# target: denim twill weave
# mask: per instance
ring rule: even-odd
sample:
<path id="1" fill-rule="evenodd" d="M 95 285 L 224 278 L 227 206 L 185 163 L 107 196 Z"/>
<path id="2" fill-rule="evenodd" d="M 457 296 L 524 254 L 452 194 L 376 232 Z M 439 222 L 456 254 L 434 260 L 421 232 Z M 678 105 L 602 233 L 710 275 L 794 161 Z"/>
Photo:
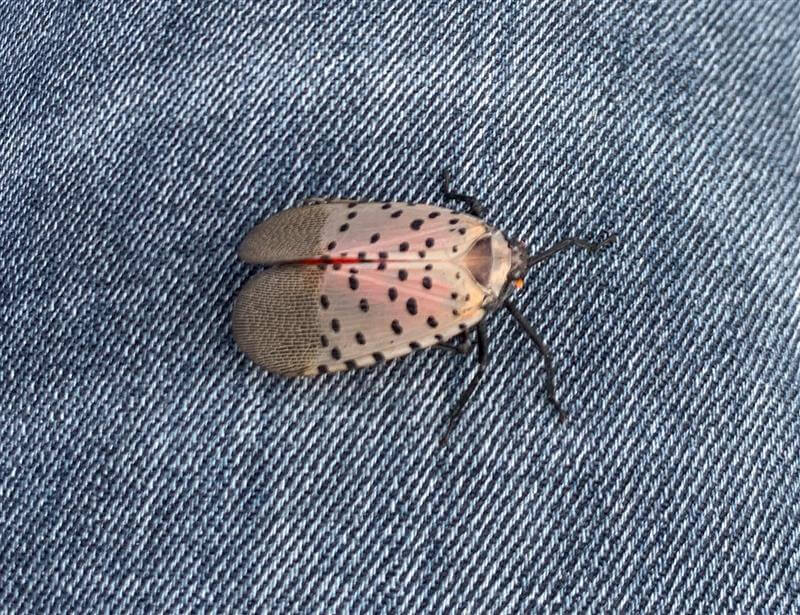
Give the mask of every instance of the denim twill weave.
<path id="1" fill-rule="evenodd" d="M 269 0 L 0 2 L 0 610 L 36 612 L 259 610 L 276 613 L 493 612 L 800 613 L 800 4 L 795 2 L 606 0 L 568 2 L 347 0 L 333 3 Z M 620 233 L 619 246 L 598 255 L 570 251 L 535 269 L 515 299 L 554 351 L 558 390 L 571 419 L 559 426 L 545 400 L 541 357 L 505 313 L 489 320 L 492 355 L 488 376 L 444 450 L 438 446 L 445 418 L 472 373 L 473 362 L 433 350 L 379 368 L 320 379 L 284 381 L 259 371 L 236 349 L 230 334 L 230 311 L 236 291 L 253 271 L 236 260 L 236 244 L 257 221 L 308 195 L 439 201 L 439 172 L 452 169 L 457 189 L 483 199 L 489 222 L 538 249 L 568 235 L 596 237 L 605 229 Z"/>

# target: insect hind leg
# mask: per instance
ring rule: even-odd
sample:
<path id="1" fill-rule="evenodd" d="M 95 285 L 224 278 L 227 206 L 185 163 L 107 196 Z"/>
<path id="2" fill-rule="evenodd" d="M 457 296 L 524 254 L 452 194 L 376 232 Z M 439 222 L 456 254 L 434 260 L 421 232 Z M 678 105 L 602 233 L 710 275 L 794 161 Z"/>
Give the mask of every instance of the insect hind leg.
<path id="1" fill-rule="evenodd" d="M 442 193 L 445 200 L 453 200 L 464 203 L 468 206 L 469 212 L 478 217 L 483 217 L 484 211 L 483 207 L 477 198 L 459 193 L 450 190 L 450 185 L 451 175 L 449 171 L 445 170 L 442 177 Z"/>

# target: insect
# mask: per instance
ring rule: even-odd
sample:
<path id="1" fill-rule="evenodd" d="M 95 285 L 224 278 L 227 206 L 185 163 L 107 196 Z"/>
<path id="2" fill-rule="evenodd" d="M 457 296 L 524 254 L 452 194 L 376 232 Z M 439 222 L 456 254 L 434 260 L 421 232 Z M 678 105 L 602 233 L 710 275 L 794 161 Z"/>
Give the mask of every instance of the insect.
<path id="1" fill-rule="evenodd" d="M 309 376 L 374 365 L 431 346 L 466 355 L 477 348 L 477 369 L 449 416 L 445 442 L 478 385 L 489 360 L 486 316 L 504 306 L 536 345 L 545 362 L 547 396 L 563 420 L 565 414 L 556 396 L 554 372 L 550 351 L 536 331 L 508 298 L 513 290 L 521 288 L 527 269 L 572 246 L 595 252 L 615 241 L 613 234 L 597 243 L 570 237 L 532 256 L 521 242 L 509 238 L 482 220 L 483 208 L 476 198 L 450 191 L 448 173 L 443 178 L 444 199 L 465 203 L 468 213 L 428 204 L 313 198 L 265 219 L 248 233 L 239 247 L 239 257 L 247 263 L 270 266 L 250 279 L 239 292 L 233 311 L 233 335 L 239 346 L 252 361 L 271 372 L 287 376 Z"/>

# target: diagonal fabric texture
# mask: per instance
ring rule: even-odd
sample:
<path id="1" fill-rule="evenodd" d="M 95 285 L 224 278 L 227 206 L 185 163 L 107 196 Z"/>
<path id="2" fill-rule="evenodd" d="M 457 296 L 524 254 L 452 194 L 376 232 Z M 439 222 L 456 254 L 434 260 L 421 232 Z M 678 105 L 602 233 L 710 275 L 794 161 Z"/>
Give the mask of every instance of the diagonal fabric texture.
<path id="1" fill-rule="evenodd" d="M 334 3 L 279 0 L 78 2 L 0 1 L 0 609 L 12 612 L 173 612 L 223 610 L 282 613 L 629 612 L 800 613 L 800 6 L 797 2 L 600 0 L 571 2 L 350 0 Z M 439 445 L 446 417 L 474 372 L 474 360 L 432 350 L 374 368 L 313 379 L 284 380 L 259 370 L 234 346 L 229 323 L 235 293 L 256 270 L 235 257 L 239 241 L 259 220 L 311 195 L 440 202 L 439 179 L 450 168 L 455 189 L 481 198 L 490 223 L 539 250 L 567 236 L 595 237 L 617 231 L 619 244 L 599 254 L 570 250 L 533 269 L 514 300 L 552 348 L 559 394 L 570 418 L 560 425 L 546 399 L 542 358 L 508 313 L 489 318 L 490 369 L 445 448 Z"/>

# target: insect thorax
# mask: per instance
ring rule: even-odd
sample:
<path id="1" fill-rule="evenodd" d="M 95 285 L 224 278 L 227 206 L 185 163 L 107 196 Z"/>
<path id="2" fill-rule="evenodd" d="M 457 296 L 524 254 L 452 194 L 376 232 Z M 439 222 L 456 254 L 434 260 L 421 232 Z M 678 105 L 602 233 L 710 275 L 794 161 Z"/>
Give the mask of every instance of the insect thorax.
<path id="1" fill-rule="evenodd" d="M 485 289 L 486 295 L 485 306 L 491 309 L 504 298 L 509 291 L 509 275 L 512 265 L 512 251 L 509 243 L 501 232 L 491 228 L 486 234 L 478 239 L 464 256 L 464 265 L 470 272 L 477 283 Z"/>

